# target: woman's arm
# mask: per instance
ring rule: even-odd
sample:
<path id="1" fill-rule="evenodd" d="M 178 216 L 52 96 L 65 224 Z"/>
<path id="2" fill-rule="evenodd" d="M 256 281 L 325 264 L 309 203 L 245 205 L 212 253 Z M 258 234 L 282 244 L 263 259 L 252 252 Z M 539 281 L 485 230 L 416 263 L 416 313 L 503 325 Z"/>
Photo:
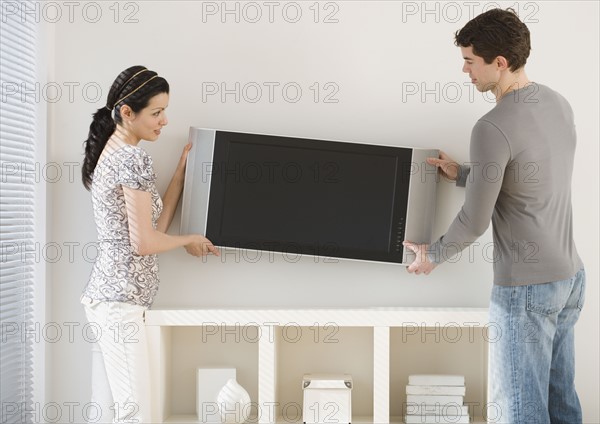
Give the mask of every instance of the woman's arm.
<path id="1" fill-rule="evenodd" d="M 166 191 L 162 199 L 163 201 L 163 209 L 157 223 L 157 230 L 161 232 L 166 233 L 172 221 L 180 198 L 183 190 L 184 179 L 187 155 L 193 144 L 189 143 L 185 147 L 174 174 Z"/>
<path id="2" fill-rule="evenodd" d="M 152 204 L 151 193 L 147 191 L 133 189 L 123 186 L 129 229 L 130 242 L 135 253 L 139 255 L 148 255 L 163 252 L 184 246 L 188 252 L 194 256 L 202 256 L 211 253 L 219 256 L 218 250 L 210 241 L 200 234 L 194 234 L 178 236 L 166 234 L 152 227 Z"/>

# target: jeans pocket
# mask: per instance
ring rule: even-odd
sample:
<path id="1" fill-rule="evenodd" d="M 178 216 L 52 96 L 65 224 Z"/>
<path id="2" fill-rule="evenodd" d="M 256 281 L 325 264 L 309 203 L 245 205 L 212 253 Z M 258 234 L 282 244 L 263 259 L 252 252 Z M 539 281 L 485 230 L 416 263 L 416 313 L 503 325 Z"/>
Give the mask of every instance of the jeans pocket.
<path id="1" fill-rule="evenodd" d="M 576 281 L 576 285 L 580 280 L 579 286 L 579 290 L 580 290 L 578 299 L 577 304 L 577 308 L 581 311 L 585 302 L 586 279 L 586 277 L 585 270 L 581 269 L 578 276 L 579 277 Z"/>
<path id="2" fill-rule="evenodd" d="M 527 297 L 526 306 L 527 310 L 533 312 L 544 315 L 554 315 L 563 310 L 567 303 L 573 287 L 573 281 L 569 279 L 547 283 L 531 285 L 527 286 Z"/>

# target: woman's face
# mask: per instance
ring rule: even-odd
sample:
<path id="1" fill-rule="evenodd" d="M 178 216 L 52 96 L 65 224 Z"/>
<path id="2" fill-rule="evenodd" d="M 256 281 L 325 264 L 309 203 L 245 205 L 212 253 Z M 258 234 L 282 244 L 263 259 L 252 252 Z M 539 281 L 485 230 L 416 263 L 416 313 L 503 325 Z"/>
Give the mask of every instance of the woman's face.
<path id="1" fill-rule="evenodd" d="M 149 141 L 153 141 L 157 140 L 163 127 L 169 123 L 165 111 L 168 105 L 169 95 L 166 93 L 161 93 L 152 97 L 146 107 L 137 113 L 133 113 L 130 108 L 122 111 L 122 116 L 125 126 L 137 139 L 141 139 Z"/>

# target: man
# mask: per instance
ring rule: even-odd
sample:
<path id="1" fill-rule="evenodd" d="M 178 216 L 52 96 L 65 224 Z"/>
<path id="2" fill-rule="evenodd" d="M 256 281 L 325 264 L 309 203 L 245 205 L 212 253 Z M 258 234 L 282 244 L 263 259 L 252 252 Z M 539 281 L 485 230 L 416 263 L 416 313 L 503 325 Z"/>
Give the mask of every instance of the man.
<path id="1" fill-rule="evenodd" d="M 490 308 L 490 328 L 498 331 L 490 344 L 488 402 L 488 419 L 504 423 L 582 423 L 582 412 L 574 384 L 574 325 L 583 306 L 585 289 L 585 272 L 573 240 L 571 196 L 571 184 L 576 138 L 573 113 L 569 104 L 561 95 L 544 85 L 531 82 L 526 75 L 524 67 L 530 51 L 530 32 L 512 10 L 493 9 L 474 18 L 455 34 L 455 44 L 460 47 L 465 62 L 463 68 L 480 92 L 490 91 L 496 98 L 496 106 L 476 122 L 472 132 L 470 146 L 470 166 L 460 166 L 444 153 L 427 161 L 438 167 L 443 175 L 466 188 L 464 205 L 446 233 L 431 245 L 417 245 L 407 241 L 404 246 L 416 253 L 416 259 L 408 268 L 409 272 L 428 274 L 451 254 L 468 246 L 484 233 L 492 220 L 494 245 L 494 280 Z"/>

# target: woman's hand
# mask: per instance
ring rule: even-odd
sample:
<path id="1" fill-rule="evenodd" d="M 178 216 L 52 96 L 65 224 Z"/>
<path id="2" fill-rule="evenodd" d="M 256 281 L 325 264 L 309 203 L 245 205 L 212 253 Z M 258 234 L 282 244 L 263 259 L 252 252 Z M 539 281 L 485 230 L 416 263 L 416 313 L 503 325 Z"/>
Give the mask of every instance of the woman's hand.
<path id="1" fill-rule="evenodd" d="M 221 256 L 218 250 L 208 239 L 198 233 L 193 236 L 193 241 L 185 246 L 186 251 L 191 255 L 197 257 L 205 256 L 211 253 L 217 256 Z"/>
<path id="2" fill-rule="evenodd" d="M 176 169 L 175 174 L 184 177 L 185 175 L 186 164 L 188 154 L 192 147 L 192 143 L 189 143 L 184 146 L 182 154 L 179 161 Z"/>
<path id="3" fill-rule="evenodd" d="M 188 143 L 184 148 L 172 178 L 166 191 L 162 197 L 163 203 L 163 209 L 157 223 L 157 230 L 166 233 L 171 224 L 179 201 L 183 190 L 185 175 L 187 156 L 192 147 L 192 143 Z"/>
<path id="4" fill-rule="evenodd" d="M 440 150 L 439 158 L 427 158 L 427 163 L 436 166 L 440 171 L 443 176 L 453 181 L 456 181 L 458 176 L 459 166 L 457 162 L 452 159 L 444 152 Z"/>

